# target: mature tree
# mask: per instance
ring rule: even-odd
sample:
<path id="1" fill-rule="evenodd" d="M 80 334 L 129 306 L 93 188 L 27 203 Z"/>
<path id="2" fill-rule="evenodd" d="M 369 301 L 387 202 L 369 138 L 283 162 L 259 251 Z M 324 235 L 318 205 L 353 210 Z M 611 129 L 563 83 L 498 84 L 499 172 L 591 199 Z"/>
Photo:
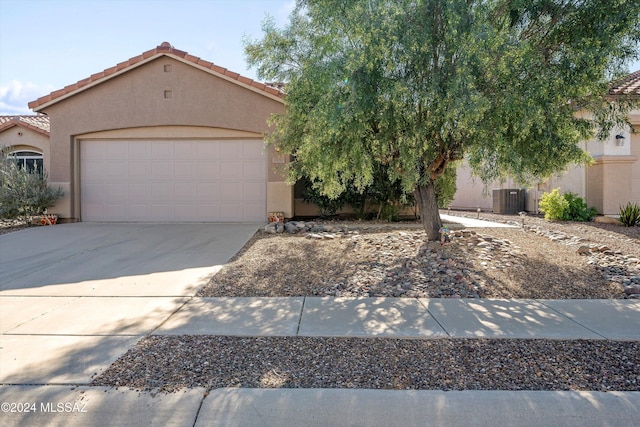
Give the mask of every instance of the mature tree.
<path id="1" fill-rule="evenodd" d="M 621 73 L 628 60 L 639 57 L 640 24 L 638 0 L 299 0 L 287 26 L 279 30 L 271 19 L 264 21 L 264 38 L 245 43 L 249 65 L 257 66 L 260 79 L 286 81 L 286 114 L 273 117 L 268 142 L 293 155 L 289 179 L 295 180 L 303 174 L 321 185 L 322 193 L 335 198 L 350 184 L 363 191 L 372 182 L 377 165 L 384 165 L 392 182 L 400 180 L 405 191 L 414 193 L 428 237 L 437 240 L 440 223 L 436 193 L 439 180 L 453 163 L 465 157 L 484 180 L 510 175 L 525 182 L 532 177 L 542 178 L 561 171 L 570 163 L 587 161 L 588 155 L 579 148 L 578 142 L 592 137 L 598 128 L 606 130 L 623 119 L 630 103 L 606 103 L 607 82 Z"/>

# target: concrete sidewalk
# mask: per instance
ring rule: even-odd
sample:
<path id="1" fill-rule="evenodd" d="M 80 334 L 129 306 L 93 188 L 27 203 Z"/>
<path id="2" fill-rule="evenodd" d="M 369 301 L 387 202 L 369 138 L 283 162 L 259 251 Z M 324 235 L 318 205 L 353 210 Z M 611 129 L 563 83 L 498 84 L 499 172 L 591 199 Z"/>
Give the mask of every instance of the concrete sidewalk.
<path id="1" fill-rule="evenodd" d="M 640 300 L 512 300 L 490 299 L 439 299 L 292 297 L 288 298 L 193 298 L 154 331 L 153 335 L 186 335 L 305 336 L 415 338 L 530 338 L 640 340 Z"/>
<path id="2" fill-rule="evenodd" d="M 640 415 L 640 392 L 598 392 L 482 391 L 415 391 L 334 389 L 218 389 L 208 392 L 201 388 L 187 389 L 171 394 L 158 394 L 134 391 L 124 388 L 49 386 L 0 386 L 0 400 L 3 410 L 0 417 L 3 426 L 10 427 L 57 425 L 69 427 L 106 426 L 130 427 L 153 426 L 197 427 L 214 426 L 237 427 L 268 426 L 274 427 L 289 426 L 318 427 L 323 426 L 358 426 L 369 427 L 410 426 L 459 427 L 477 426 L 530 427 L 550 426 L 559 427 L 599 427 L 604 426 L 627 427 L 636 426 Z"/>

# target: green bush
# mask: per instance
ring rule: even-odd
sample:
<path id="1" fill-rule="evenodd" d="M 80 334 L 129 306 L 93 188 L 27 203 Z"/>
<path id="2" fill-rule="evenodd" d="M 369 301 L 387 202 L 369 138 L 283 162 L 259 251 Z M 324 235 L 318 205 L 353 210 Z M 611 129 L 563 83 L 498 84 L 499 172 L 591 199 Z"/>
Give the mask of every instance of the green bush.
<path id="1" fill-rule="evenodd" d="M 620 208 L 620 214 L 619 221 L 624 225 L 628 227 L 639 225 L 640 227 L 640 207 L 638 204 L 629 202 L 626 206 Z"/>
<path id="2" fill-rule="evenodd" d="M 563 220 L 565 212 L 568 209 L 569 205 L 568 201 L 560 194 L 560 189 L 556 188 L 549 193 L 545 192 L 542 196 L 539 205 L 540 210 L 545 214 L 545 220 Z"/>
<path id="3" fill-rule="evenodd" d="M 589 208 L 584 200 L 576 194 L 569 192 L 562 195 L 558 187 L 549 193 L 543 193 L 539 206 L 541 211 L 545 213 L 545 219 L 550 220 L 581 221 L 591 221 L 598 211 L 594 207 Z"/>
<path id="4" fill-rule="evenodd" d="M 568 207 L 564 213 L 564 220 L 573 221 L 591 221 L 598 211 L 593 207 L 589 208 L 584 200 L 575 193 L 568 192 L 564 194 L 564 198 L 568 203 Z"/>
<path id="5" fill-rule="evenodd" d="M 31 217 L 41 215 L 59 199 L 64 194 L 60 188 L 54 189 L 47 184 L 47 176 L 45 172 L 36 170 L 31 171 L 18 166 L 16 162 L 9 158 L 0 161 L 0 217 L 4 219 L 19 219 L 28 224 Z"/>
<path id="6" fill-rule="evenodd" d="M 320 217 L 324 218 L 337 214 L 335 213 L 345 205 L 345 200 L 343 195 L 337 198 L 332 199 L 327 196 L 322 194 L 317 185 L 315 185 L 308 180 L 305 183 L 305 190 L 303 194 L 303 199 L 305 202 L 312 203 L 318 206 L 320 213 Z"/>

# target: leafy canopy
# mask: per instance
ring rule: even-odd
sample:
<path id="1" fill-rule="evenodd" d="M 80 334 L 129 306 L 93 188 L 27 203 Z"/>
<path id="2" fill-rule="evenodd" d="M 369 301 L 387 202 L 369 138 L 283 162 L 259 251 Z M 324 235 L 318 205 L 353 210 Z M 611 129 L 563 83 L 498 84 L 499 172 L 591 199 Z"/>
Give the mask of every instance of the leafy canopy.
<path id="1" fill-rule="evenodd" d="M 633 100 L 606 101 L 609 80 L 622 74 L 626 62 L 639 57 L 640 23 L 637 0 L 299 0 L 287 26 L 279 30 L 270 18 L 263 23 L 264 38 L 244 42 L 249 65 L 257 66 L 259 78 L 286 82 L 286 114 L 273 116 L 267 141 L 294 156 L 289 171 L 292 182 L 304 175 L 321 185 L 323 193 L 335 198 L 351 184 L 361 191 L 373 182 L 376 165 L 384 165 L 391 183 L 399 180 L 405 192 L 433 186 L 453 162 L 465 158 L 484 180 L 510 175 L 523 182 L 560 172 L 570 163 L 589 160 L 577 143 L 593 137 L 599 127 L 605 131 L 623 120 Z"/>

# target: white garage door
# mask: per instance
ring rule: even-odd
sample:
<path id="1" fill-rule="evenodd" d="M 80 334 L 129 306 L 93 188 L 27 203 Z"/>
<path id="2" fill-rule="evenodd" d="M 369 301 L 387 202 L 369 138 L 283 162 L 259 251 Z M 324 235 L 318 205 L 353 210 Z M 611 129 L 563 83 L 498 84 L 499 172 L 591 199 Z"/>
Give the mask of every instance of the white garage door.
<path id="1" fill-rule="evenodd" d="M 80 149 L 81 214 L 84 221 L 187 222 L 214 222 L 218 221 L 261 222 L 266 218 L 266 157 L 263 140 L 196 140 L 158 141 L 135 140 L 127 141 L 82 141 Z"/>

